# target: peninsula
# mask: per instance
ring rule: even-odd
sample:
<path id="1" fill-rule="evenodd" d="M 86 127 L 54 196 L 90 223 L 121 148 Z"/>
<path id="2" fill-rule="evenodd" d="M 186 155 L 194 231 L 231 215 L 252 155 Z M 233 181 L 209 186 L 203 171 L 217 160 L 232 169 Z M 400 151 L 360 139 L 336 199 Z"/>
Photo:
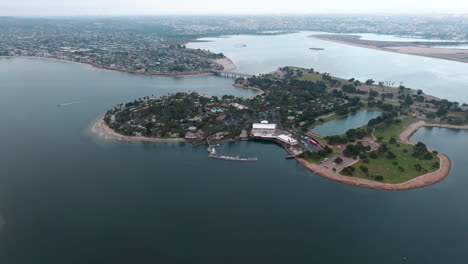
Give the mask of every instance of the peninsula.
<path id="1" fill-rule="evenodd" d="M 442 42 L 433 41 L 429 42 L 425 41 L 414 41 L 410 42 L 394 41 L 383 41 L 365 40 L 361 38 L 361 36 L 354 35 L 330 34 L 323 34 L 319 35 L 313 35 L 309 37 L 323 40 L 360 47 L 398 53 L 421 56 L 429 57 L 462 62 L 468 62 L 468 49 L 456 49 L 457 45 L 467 44 L 466 41 L 451 42 L 441 41 Z M 445 48 L 435 48 L 435 46 L 445 46 Z"/>
<path id="2" fill-rule="evenodd" d="M 438 126 L 459 129 L 468 129 L 468 105 L 449 101 L 424 94 L 422 90 L 415 90 L 404 87 L 392 87 L 370 79 L 362 82 L 354 79 L 346 80 L 310 69 L 283 67 L 269 74 L 236 79 L 234 86 L 262 91 L 252 98 L 240 98 L 232 96 L 214 97 L 192 93 L 178 93 L 160 97 L 146 97 L 115 106 L 93 127 L 93 131 L 106 137 L 129 141 L 185 141 L 194 144 L 209 144 L 210 157 L 215 157 L 212 144 L 228 140 L 270 140 L 281 144 L 291 156 L 311 171 L 329 179 L 362 187 L 392 190 L 414 189 L 436 183 L 448 175 L 451 161 L 445 155 L 429 148 L 421 142 L 414 144 L 408 140 L 411 134 L 422 126 Z M 382 112 L 380 116 L 371 120 L 363 127 L 349 130 L 344 134 L 324 137 L 311 132 L 312 128 L 363 110 L 372 110 Z"/>

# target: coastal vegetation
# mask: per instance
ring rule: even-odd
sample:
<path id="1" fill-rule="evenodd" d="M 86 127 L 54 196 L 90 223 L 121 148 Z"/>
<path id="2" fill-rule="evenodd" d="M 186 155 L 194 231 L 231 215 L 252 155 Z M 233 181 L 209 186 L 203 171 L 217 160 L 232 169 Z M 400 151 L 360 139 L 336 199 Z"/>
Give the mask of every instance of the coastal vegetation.
<path id="1" fill-rule="evenodd" d="M 348 176 L 361 178 L 380 181 L 387 183 L 402 183 L 421 175 L 438 170 L 440 165 L 437 155 L 427 149 L 426 145 L 420 142 L 414 145 L 410 145 L 397 140 L 398 136 L 404 129 L 403 125 L 411 121 L 409 120 L 403 120 L 405 121 L 392 123 L 378 129 L 384 133 L 374 132 L 378 138 L 379 148 L 371 152 L 367 151 L 356 152 L 354 157 L 360 159 L 357 163 L 342 170 L 341 174 Z"/>
<path id="2" fill-rule="evenodd" d="M 196 93 L 179 93 L 157 98 L 153 97 L 140 98 L 132 102 L 118 105 L 106 113 L 104 120 L 114 130 L 124 135 L 164 138 L 173 138 L 184 137 L 199 140 L 212 137 L 236 139 L 243 130 L 250 131 L 252 123 L 267 120 L 279 124 L 282 129 L 287 130 L 298 128 L 303 131 L 307 132 L 308 127 L 316 121 L 316 117 L 328 113 L 334 112 L 343 113 L 359 104 L 359 98 L 353 98 L 329 90 L 327 84 L 322 81 L 312 82 L 295 79 L 298 71 L 286 67 L 273 74 L 262 76 L 255 76 L 247 80 L 243 79 L 236 80 L 236 84 L 245 87 L 254 87 L 262 90 L 262 94 L 252 98 L 239 98 L 231 96 L 215 97 L 203 96 Z"/>
<path id="3" fill-rule="evenodd" d="M 324 148 L 316 152 L 308 151 L 306 151 L 300 154 L 299 157 L 304 159 L 308 161 L 309 162 L 314 163 L 319 162 L 325 159 L 330 157 L 334 154 L 333 149 L 327 146 L 324 147 Z"/>
<path id="4" fill-rule="evenodd" d="M 401 119 L 397 118 L 387 119 L 378 123 L 371 128 L 369 124 L 363 128 L 357 129 L 370 133 L 362 138 L 357 140 L 348 136 L 352 135 L 351 130 L 344 134 L 334 137 L 327 137 L 328 143 L 333 149 L 333 155 L 322 158 L 318 158 L 312 159 L 307 156 L 301 157 L 310 162 L 315 163 L 324 168 L 327 167 L 331 170 L 324 175 L 339 173 L 340 175 L 374 181 L 381 183 L 396 184 L 406 182 L 419 176 L 434 172 L 439 170 L 441 165 L 437 151 L 429 150 L 426 145 L 420 142 L 414 145 L 408 143 L 400 140 L 400 135 L 408 126 L 416 121 L 413 117 L 405 117 Z M 345 138 L 344 142 L 330 144 L 330 139 L 337 139 Z M 375 119 L 368 122 L 375 123 L 379 119 Z"/>
<path id="5" fill-rule="evenodd" d="M 410 124 L 418 120 L 445 124 L 454 123 L 461 124 L 468 123 L 468 106 L 440 99 L 425 94 L 420 90 L 415 90 L 402 86 L 397 88 L 369 79 L 363 82 L 353 78 L 346 80 L 334 77 L 328 74 L 295 67 L 283 67 L 269 74 L 235 80 L 235 87 L 252 88 L 261 91 L 253 98 L 240 98 L 232 96 L 214 97 L 206 96 L 195 93 L 178 93 L 160 97 L 145 97 L 110 109 L 105 115 L 104 122 L 117 133 L 128 136 L 141 136 L 151 138 L 183 138 L 195 144 L 213 140 L 236 140 L 249 138 L 253 123 L 267 120 L 276 124 L 281 131 L 285 131 L 296 138 L 298 143 L 294 146 L 297 157 L 318 166 L 328 173 L 392 184 L 405 182 L 418 176 L 439 170 L 441 163 L 436 152 L 431 152 L 422 142 L 415 145 L 400 140 L 400 134 Z M 310 133 L 311 128 L 362 110 L 376 110 L 383 114 L 371 120 L 363 127 L 350 129 L 341 135 L 323 137 Z M 320 142 L 317 149 L 312 148 L 305 135 Z"/>

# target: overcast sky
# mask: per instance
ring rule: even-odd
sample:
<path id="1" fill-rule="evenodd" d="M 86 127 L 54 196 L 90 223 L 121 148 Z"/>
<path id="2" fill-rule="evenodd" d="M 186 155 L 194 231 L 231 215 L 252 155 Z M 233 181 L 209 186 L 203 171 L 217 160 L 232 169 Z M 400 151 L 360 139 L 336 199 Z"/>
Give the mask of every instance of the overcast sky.
<path id="1" fill-rule="evenodd" d="M 372 12 L 387 13 L 468 13 L 468 0 L 338 0 L 212 0 L 0 0 L 0 16 L 52 16 L 75 15 L 145 15 L 168 14 L 280 14 L 295 13 L 299 14 L 318 13 L 368 13 Z"/>

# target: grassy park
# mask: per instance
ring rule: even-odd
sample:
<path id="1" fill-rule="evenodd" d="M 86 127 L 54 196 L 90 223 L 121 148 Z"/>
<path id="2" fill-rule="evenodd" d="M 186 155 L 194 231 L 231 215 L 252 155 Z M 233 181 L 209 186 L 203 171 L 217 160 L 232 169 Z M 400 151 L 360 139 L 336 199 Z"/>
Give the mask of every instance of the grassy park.
<path id="1" fill-rule="evenodd" d="M 439 159 L 435 153 L 429 152 L 424 144 L 420 143 L 415 146 L 406 144 L 399 141 L 399 136 L 407 124 L 414 122 L 413 118 L 406 118 L 399 123 L 395 123 L 375 130 L 374 135 L 378 138 L 377 142 L 382 145 L 379 149 L 369 153 L 364 153 L 360 155 L 360 161 L 354 165 L 343 170 L 341 174 L 348 176 L 356 177 L 388 183 L 402 183 L 421 175 L 438 170 L 439 168 Z"/>

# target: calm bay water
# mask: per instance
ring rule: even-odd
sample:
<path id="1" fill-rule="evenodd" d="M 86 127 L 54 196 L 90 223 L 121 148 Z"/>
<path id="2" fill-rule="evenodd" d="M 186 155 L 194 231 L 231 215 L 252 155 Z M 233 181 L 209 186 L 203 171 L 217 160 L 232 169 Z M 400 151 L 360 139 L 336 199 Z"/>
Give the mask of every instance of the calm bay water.
<path id="1" fill-rule="evenodd" d="M 254 74 L 270 72 L 281 66 L 297 66 L 315 69 L 320 72 L 327 72 L 333 75 L 348 79 L 355 78 L 362 80 L 373 79 L 377 81 L 392 81 L 397 87 L 401 83 L 406 86 L 417 89 L 422 89 L 425 93 L 460 102 L 468 102 L 468 63 L 456 62 L 424 57 L 393 53 L 357 47 L 310 38 L 308 36 L 316 34 L 322 34 L 322 32 L 300 32 L 300 33 L 272 36 L 247 36 L 243 35 L 220 38 L 206 38 L 212 42 L 204 42 L 190 43 L 187 47 L 208 49 L 218 52 L 222 52 L 235 61 L 238 67 L 236 71 Z M 363 34 L 367 38 L 378 40 L 379 35 Z M 396 38 L 389 36 L 380 36 L 380 40 L 387 40 Z M 326 50 L 316 51 L 309 48 L 323 48 Z M 245 44 L 245 48 L 239 48 L 237 44 Z"/>
<path id="2" fill-rule="evenodd" d="M 313 129 L 312 128 L 312 132 L 322 136 L 328 136 L 339 135 L 344 133 L 350 129 L 357 128 L 361 127 L 367 124 L 370 120 L 375 118 L 381 115 L 381 112 L 369 110 L 364 111 L 360 111 L 356 113 L 340 119 L 334 120 L 318 126 Z"/>
<path id="3" fill-rule="evenodd" d="M 0 172 L 0 210 L 6 223 L 0 234 L 0 263 L 16 264 L 47 263 L 363 263 L 465 263 L 468 256 L 465 246 L 468 242 L 467 180 L 468 161 L 464 153 L 468 137 L 468 132 L 443 129 L 422 129 L 413 136 L 414 141 L 422 141 L 450 156 L 454 165 L 451 175 L 439 184 L 414 191 L 390 192 L 362 189 L 329 181 L 309 172 L 292 160 L 286 160 L 284 150 L 274 144 L 255 142 L 226 143 L 219 149 L 224 153 L 259 157 L 261 161 L 241 163 L 212 160 L 208 158 L 205 146 L 195 147 L 180 143 L 147 144 L 118 142 L 100 139 L 89 132 L 90 125 L 111 106 L 145 96 L 192 90 L 216 95 L 229 94 L 249 97 L 253 92 L 232 87 L 232 80 L 215 77 L 168 78 L 139 76 L 93 70 L 76 64 L 15 58 L 0 60 Z M 252 56 L 250 64 L 245 57 L 235 63 L 252 70 L 258 62 Z M 78 102 L 59 109 L 57 103 Z M 297 57 L 297 65 L 301 66 L 302 58 Z M 425 64 L 420 64 L 418 70 L 424 71 Z M 268 68 L 260 65 L 258 73 Z M 270 43 L 267 36 L 263 44 Z"/>

